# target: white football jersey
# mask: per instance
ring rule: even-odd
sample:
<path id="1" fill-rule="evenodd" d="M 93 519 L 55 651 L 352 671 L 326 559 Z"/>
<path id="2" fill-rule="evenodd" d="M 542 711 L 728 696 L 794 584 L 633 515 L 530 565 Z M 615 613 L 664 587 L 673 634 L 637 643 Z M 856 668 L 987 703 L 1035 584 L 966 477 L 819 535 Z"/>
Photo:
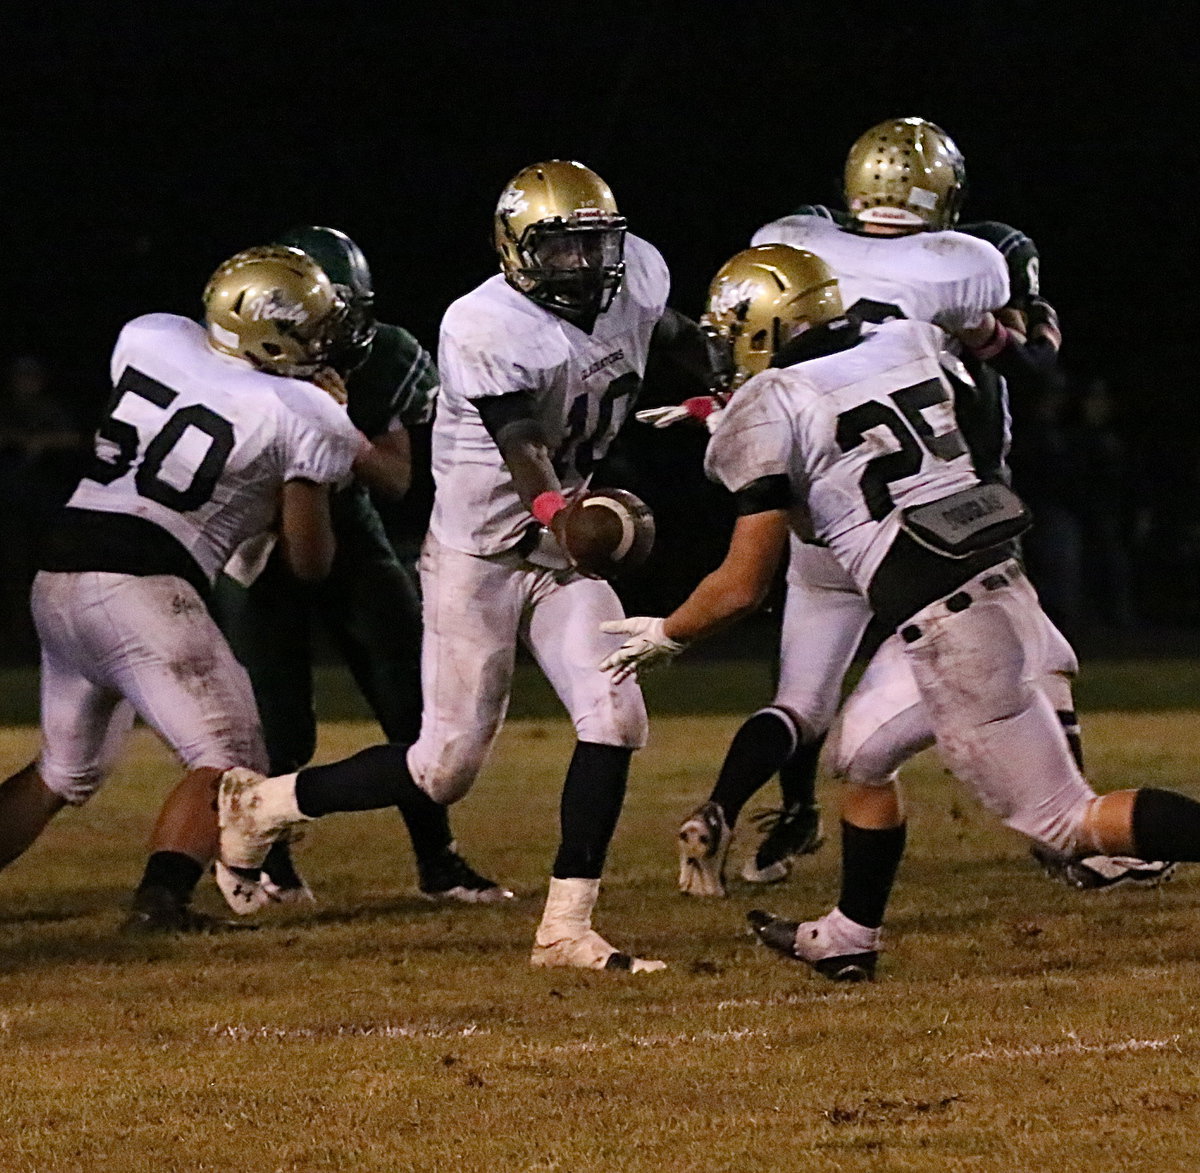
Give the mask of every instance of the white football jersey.
<path id="1" fill-rule="evenodd" d="M 565 490 L 584 487 L 636 401 L 646 364 L 651 334 L 666 307 L 670 273 L 656 248 L 630 234 L 625 243 L 625 275 L 621 288 L 590 334 L 530 300 L 496 275 L 451 305 L 442 320 L 438 359 L 441 381 L 432 437 L 432 462 L 436 490 L 431 529 L 441 544 L 466 553 L 490 555 L 513 547 L 532 522 L 514 487 L 510 473 L 472 400 L 524 391 L 532 396 L 537 415 L 551 442 L 555 467 Z"/>
<path id="2" fill-rule="evenodd" d="M 706 452 L 706 472 L 735 493 L 762 477 L 786 475 L 792 489 L 792 528 L 804 537 L 810 532 L 825 542 L 863 593 L 898 533 L 902 508 L 934 501 L 978 482 L 955 418 L 951 397 L 938 357 L 944 339 L 939 329 L 924 322 L 897 320 L 870 330 L 856 347 L 756 375 L 734 394 L 717 427 Z"/>
<path id="3" fill-rule="evenodd" d="M 858 302 L 872 302 L 883 309 L 893 307 L 908 319 L 937 323 L 950 333 L 978 326 L 985 313 L 1007 305 L 1010 295 L 1008 271 L 1003 255 L 990 243 L 956 231 L 921 232 L 891 237 L 863 235 L 840 228 L 835 222 L 816 215 L 790 215 L 765 225 L 752 236 L 752 245 L 780 243 L 810 251 L 826 262 L 838 279 L 844 306 L 850 311 Z"/>
<path id="4" fill-rule="evenodd" d="M 96 458 L 69 500 L 69 507 L 137 516 L 166 530 L 187 550 L 211 581 L 241 541 L 268 528 L 276 515 L 280 486 L 296 478 L 329 485 L 345 478 L 367 442 L 331 397 L 307 382 L 264 374 L 241 360 L 219 354 L 208 345 L 203 327 L 188 319 L 171 314 L 151 314 L 134 319 L 121 330 L 112 358 L 113 399 L 96 437 Z"/>

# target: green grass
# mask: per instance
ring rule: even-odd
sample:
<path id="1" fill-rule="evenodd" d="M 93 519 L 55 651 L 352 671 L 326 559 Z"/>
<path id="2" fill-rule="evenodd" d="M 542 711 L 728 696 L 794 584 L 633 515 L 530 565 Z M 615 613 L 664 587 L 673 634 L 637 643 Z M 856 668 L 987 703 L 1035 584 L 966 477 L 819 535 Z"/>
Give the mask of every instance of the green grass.
<path id="1" fill-rule="evenodd" d="M 769 698 L 772 690 L 771 668 L 766 659 L 692 659 L 646 676 L 645 689 L 651 710 L 659 714 L 719 713 L 724 714 L 748 713 Z M 1142 712 L 1192 709 L 1200 702 L 1200 660 L 1147 660 L 1089 661 L 1077 682 L 1076 697 L 1080 711 L 1119 710 Z M 371 714 L 344 667 L 331 665 L 317 668 L 314 688 L 319 716 L 330 721 L 368 720 Z M 38 712 L 36 671 L 26 668 L 0 669 L 0 725 L 36 725 Z M 510 711 L 513 718 L 555 718 L 562 714 L 561 706 L 545 679 L 532 664 L 519 664 Z"/>
<path id="2" fill-rule="evenodd" d="M 688 901 L 674 891 L 673 828 L 710 784 L 736 717 L 658 717 L 651 746 L 639 756 L 596 922 L 616 944 L 668 960 L 670 969 L 654 976 L 529 970 L 527 956 L 556 839 L 557 792 L 571 743 L 563 720 L 510 722 L 478 787 L 452 814 L 469 858 L 518 889 L 523 899 L 509 908 L 435 908 L 415 898 L 411 863 L 392 813 L 338 817 L 319 823 L 300 852 L 322 904 L 314 913 L 274 915 L 260 932 L 205 939 L 127 940 L 115 932 L 158 801 L 176 775 L 168 755 L 142 730 L 117 777 L 88 808 L 68 812 L 0 880 L 0 1165 L 8 1171 L 327 1170 L 611 1170 L 1020 1171 L 1156 1173 L 1195 1169 L 1200 1106 L 1200 1042 L 1193 1009 L 1200 998 L 1200 884 L 1187 870 L 1163 889 L 1088 896 L 1051 885 L 1028 864 L 1023 844 L 981 812 L 926 754 L 908 773 L 912 829 L 877 984 L 840 989 L 756 946 L 743 930 L 745 912 L 756 905 L 807 916 L 825 909 L 836 892 L 836 851 L 829 845 L 784 886 L 764 891 L 738 884 L 725 902 Z M 1199 792 L 1196 712 L 1094 715 L 1086 731 L 1094 778 L 1102 790 L 1141 781 Z M 333 758 L 374 738 L 367 725 L 324 726 L 321 756 Z M 32 729 L 0 734 L 4 763 L 27 761 L 37 742 Z M 207 882 L 199 903 L 216 911 L 216 891 Z"/>

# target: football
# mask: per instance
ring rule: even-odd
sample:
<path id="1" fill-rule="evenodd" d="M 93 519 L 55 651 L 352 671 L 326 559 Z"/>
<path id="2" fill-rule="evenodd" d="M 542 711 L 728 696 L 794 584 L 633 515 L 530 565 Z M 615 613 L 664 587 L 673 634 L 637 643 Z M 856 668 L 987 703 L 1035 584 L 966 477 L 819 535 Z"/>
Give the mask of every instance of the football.
<path id="1" fill-rule="evenodd" d="M 572 501 L 564 511 L 561 526 L 556 526 L 560 541 L 580 572 L 594 577 L 610 579 L 645 562 L 653 547 L 655 528 L 652 512 L 647 505 L 632 493 L 619 489 L 607 489 L 586 493 Z"/>

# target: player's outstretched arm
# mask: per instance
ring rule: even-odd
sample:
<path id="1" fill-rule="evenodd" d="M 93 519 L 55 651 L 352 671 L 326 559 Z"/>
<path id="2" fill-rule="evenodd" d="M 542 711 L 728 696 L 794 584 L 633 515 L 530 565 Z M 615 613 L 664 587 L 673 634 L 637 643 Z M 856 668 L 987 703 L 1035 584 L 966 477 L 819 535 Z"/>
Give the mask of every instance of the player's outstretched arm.
<path id="1" fill-rule="evenodd" d="M 770 510 L 738 517 L 726 556 L 721 565 L 702 580 L 686 601 L 667 618 L 634 617 L 602 624 L 603 632 L 628 636 L 622 646 L 601 663 L 617 680 L 679 654 L 689 643 L 706 637 L 752 613 L 764 602 L 786 547 L 788 532 L 788 516 L 785 510 Z"/>
<path id="2" fill-rule="evenodd" d="M 335 539 L 330 515 L 328 487 L 304 480 L 293 480 L 285 483 L 282 492 L 280 531 L 280 544 L 287 566 L 298 579 L 311 582 L 319 581 L 327 576 L 331 568 L 335 549 Z"/>

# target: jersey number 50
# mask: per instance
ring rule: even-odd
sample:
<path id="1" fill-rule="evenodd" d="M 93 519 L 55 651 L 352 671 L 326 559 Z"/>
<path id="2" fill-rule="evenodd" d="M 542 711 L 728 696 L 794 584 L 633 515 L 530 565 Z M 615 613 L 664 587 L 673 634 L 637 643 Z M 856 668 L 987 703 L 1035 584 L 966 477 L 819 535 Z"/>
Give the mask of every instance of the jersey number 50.
<path id="1" fill-rule="evenodd" d="M 161 428 L 148 440 L 142 453 L 140 432 L 133 424 L 114 417 L 126 395 L 135 395 L 161 409 L 166 409 L 178 396 L 177 392 L 132 367 L 127 367 L 115 387 L 108 415 L 98 429 L 97 442 L 106 441 L 115 448 L 115 458 L 107 459 L 97 453 L 86 478 L 107 485 L 127 474 L 141 454 L 134 480 L 138 494 L 177 512 L 196 510 L 210 499 L 235 443 L 233 426 L 229 421 L 204 405 L 194 404 L 179 409 L 167 417 Z M 189 468 L 177 457 L 172 465 L 181 472 L 190 474 L 190 480 L 183 488 L 162 478 L 164 464 L 190 428 L 209 438 L 203 457 Z"/>

